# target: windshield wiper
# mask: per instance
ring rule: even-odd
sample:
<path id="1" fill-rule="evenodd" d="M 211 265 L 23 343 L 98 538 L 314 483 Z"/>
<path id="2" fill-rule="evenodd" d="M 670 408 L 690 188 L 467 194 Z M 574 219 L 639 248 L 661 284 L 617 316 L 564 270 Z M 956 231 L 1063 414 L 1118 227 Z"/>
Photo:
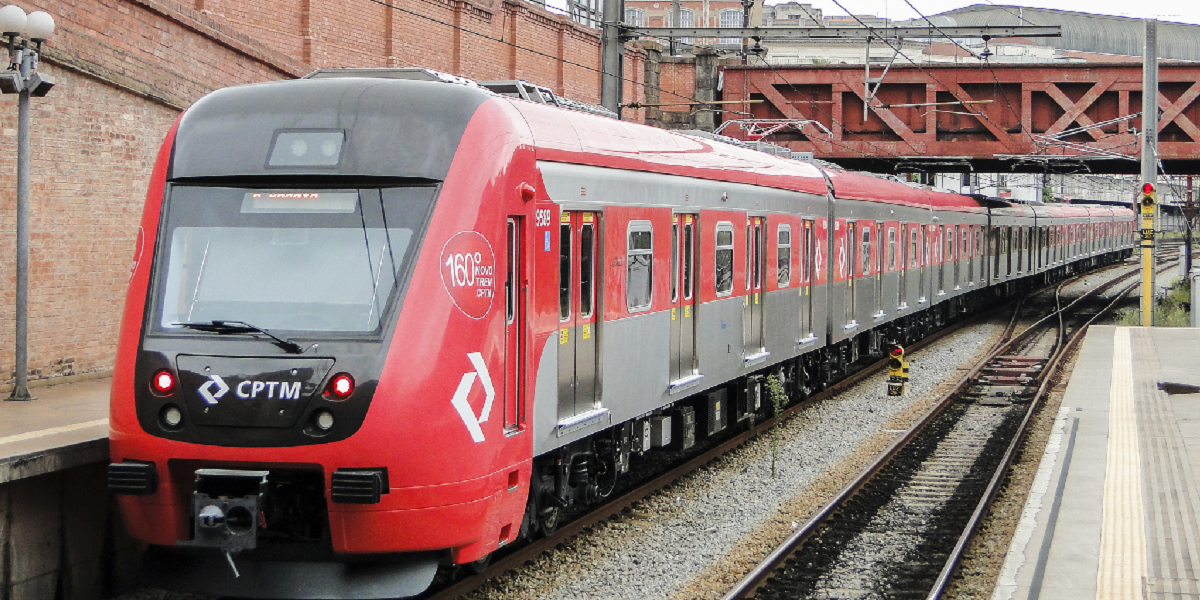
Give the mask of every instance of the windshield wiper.
<path id="1" fill-rule="evenodd" d="M 296 354 L 302 354 L 307 350 L 293 340 L 279 337 L 262 328 L 257 327 L 241 321 L 214 320 L 210 322 L 177 323 L 173 325 L 190 329 L 212 333 L 227 334 L 260 333 L 270 338 L 278 346 L 288 352 Z"/>

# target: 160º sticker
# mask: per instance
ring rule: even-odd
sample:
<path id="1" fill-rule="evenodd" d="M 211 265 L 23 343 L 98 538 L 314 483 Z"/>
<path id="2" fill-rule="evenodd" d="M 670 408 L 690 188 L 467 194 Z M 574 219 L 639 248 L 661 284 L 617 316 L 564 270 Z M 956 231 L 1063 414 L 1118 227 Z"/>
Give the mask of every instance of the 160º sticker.
<path id="1" fill-rule="evenodd" d="M 464 231 L 456 234 L 447 241 L 441 253 L 440 270 L 445 288 L 455 304 L 463 313 L 474 319 L 480 319 L 488 314 L 495 294 L 495 283 L 496 275 L 495 258 L 489 242 L 480 233 L 473 231 Z"/>

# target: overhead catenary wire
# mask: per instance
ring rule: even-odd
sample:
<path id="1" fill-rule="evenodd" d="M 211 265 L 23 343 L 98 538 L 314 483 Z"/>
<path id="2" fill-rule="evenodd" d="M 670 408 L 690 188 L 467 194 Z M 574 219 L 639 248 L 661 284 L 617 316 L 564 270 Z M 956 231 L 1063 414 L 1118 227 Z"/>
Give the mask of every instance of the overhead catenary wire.
<path id="1" fill-rule="evenodd" d="M 950 90 L 951 88 L 929 70 L 923 67 L 902 51 L 902 47 L 894 46 L 885 36 L 875 36 L 895 51 L 897 55 L 902 57 L 945 89 Z M 835 4 L 863 27 L 873 34 L 875 30 L 860 19 L 850 11 L 838 0 L 832 0 Z M 984 112 L 980 112 L 976 113 L 972 112 L 971 115 L 979 119 L 985 120 L 994 127 L 1004 132 L 1003 127 L 996 123 Z M 1008 103 L 1011 111 L 1012 108 L 1011 103 Z"/>
<path id="2" fill-rule="evenodd" d="M 539 56 L 552 59 L 566 64 L 604 75 L 616 77 L 621 81 L 663 92 L 701 104 L 706 104 L 693 97 L 642 82 L 619 75 L 607 72 L 602 69 L 575 62 L 550 54 L 530 48 L 458 25 L 444 21 L 380 0 L 365 0 L 369 2 L 416 17 L 491 41 L 499 43 Z"/>

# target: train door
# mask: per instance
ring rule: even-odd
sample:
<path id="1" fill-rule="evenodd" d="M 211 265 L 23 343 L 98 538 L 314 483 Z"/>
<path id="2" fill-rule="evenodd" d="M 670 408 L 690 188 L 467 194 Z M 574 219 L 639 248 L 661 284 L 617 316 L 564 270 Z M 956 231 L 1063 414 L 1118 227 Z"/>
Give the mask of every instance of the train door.
<path id="1" fill-rule="evenodd" d="M 765 258 L 764 245 L 765 223 L 763 217 L 750 217 L 747 222 L 746 235 L 746 295 L 744 299 L 743 333 L 744 343 L 744 356 L 748 357 L 759 354 L 764 349 L 763 336 L 763 310 L 765 298 L 763 292 L 763 277 L 765 273 Z"/>
<path id="2" fill-rule="evenodd" d="M 597 214 L 590 212 L 563 211 L 560 219 L 559 310 L 559 389 L 558 416 L 560 420 L 594 410 L 599 400 L 597 389 L 597 329 L 596 306 L 597 272 L 596 266 L 597 230 Z"/>
<path id="3" fill-rule="evenodd" d="M 927 299 L 926 291 L 927 289 L 927 274 L 929 263 L 929 228 L 923 224 L 919 229 L 919 245 L 917 249 L 919 258 L 918 261 L 919 266 L 918 301 L 924 303 Z"/>
<path id="4" fill-rule="evenodd" d="M 524 382 L 525 364 L 525 345 L 523 333 L 525 329 L 525 287 L 522 279 L 524 259 L 522 252 L 523 220 L 519 217 L 509 217 L 506 223 L 506 252 L 507 256 L 505 286 L 505 352 L 506 356 L 504 382 L 504 431 L 511 434 L 519 431 L 524 426 L 525 390 Z"/>
<path id="5" fill-rule="evenodd" d="M 877 247 L 875 255 L 874 268 L 875 281 L 874 300 L 874 308 L 873 315 L 878 316 L 884 314 L 883 303 L 883 282 L 882 278 L 884 261 L 884 226 L 883 222 L 876 223 L 875 243 Z"/>
<path id="6" fill-rule="evenodd" d="M 1009 277 L 1013 271 L 1013 226 L 1008 226 L 1003 232 L 1001 243 L 1002 245 L 1002 252 L 1005 258 L 1005 267 L 1004 274 Z"/>
<path id="7" fill-rule="evenodd" d="M 953 262 L 953 286 L 955 290 L 961 289 L 962 280 L 961 276 L 962 266 L 961 264 L 964 259 L 969 256 L 968 249 L 968 235 L 969 227 L 965 225 L 957 227 L 958 241 L 958 252 L 956 258 Z"/>
<path id="8" fill-rule="evenodd" d="M 846 278 L 847 284 L 845 289 L 846 296 L 844 304 L 844 325 L 856 323 L 856 298 L 857 294 L 854 284 L 857 267 L 856 260 L 858 255 L 857 248 L 857 238 L 858 224 L 850 221 L 847 225 L 846 242 Z"/>
<path id="9" fill-rule="evenodd" d="M 972 277 L 976 281 L 986 285 L 986 278 L 984 273 L 986 264 L 984 257 L 984 226 L 973 226 L 973 239 L 974 249 L 972 265 Z"/>
<path id="10" fill-rule="evenodd" d="M 911 234 L 908 223 L 900 223 L 900 265 L 897 307 L 903 307 L 907 306 L 908 273 L 912 254 L 909 241 Z"/>
<path id="11" fill-rule="evenodd" d="M 949 257 L 949 253 L 944 251 L 945 241 L 939 243 L 939 248 L 943 250 L 940 263 L 938 267 L 938 285 L 939 295 L 944 294 L 946 287 L 947 266 Z M 942 240 L 946 240 L 947 232 L 946 226 L 941 226 L 938 230 Z"/>
<path id="12" fill-rule="evenodd" d="M 698 215 L 688 214 L 678 214 L 673 217 L 672 231 L 671 338 L 671 358 L 670 373 L 672 381 L 681 381 L 695 374 L 696 340 L 695 334 L 696 308 L 694 294 L 695 285 L 696 233 L 698 229 Z"/>
<path id="13" fill-rule="evenodd" d="M 813 220 L 804 220 L 802 227 L 802 253 L 800 258 L 801 270 L 801 288 L 800 329 L 801 339 L 809 339 L 813 337 L 813 285 L 815 281 L 815 224 Z"/>

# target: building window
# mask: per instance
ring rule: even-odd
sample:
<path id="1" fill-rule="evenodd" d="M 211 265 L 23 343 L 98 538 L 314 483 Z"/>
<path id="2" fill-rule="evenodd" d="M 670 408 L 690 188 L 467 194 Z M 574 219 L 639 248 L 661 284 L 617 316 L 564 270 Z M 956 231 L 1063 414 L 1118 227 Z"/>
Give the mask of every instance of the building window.
<path id="1" fill-rule="evenodd" d="M 733 9 L 727 9 L 721 11 L 719 15 L 719 26 L 723 28 L 739 28 L 743 27 L 744 21 L 744 15 L 741 10 Z M 731 37 L 733 38 L 720 38 L 719 44 L 741 44 L 741 38 Z"/>
<path id="2" fill-rule="evenodd" d="M 630 313 L 645 310 L 650 307 L 652 296 L 652 277 L 653 255 L 652 227 L 649 221 L 632 221 L 629 226 L 627 252 L 627 306 Z"/>
<path id="3" fill-rule="evenodd" d="M 734 239 L 732 223 L 723 222 L 717 224 L 715 251 L 715 284 L 717 296 L 731 295 L 733 284 Z"/>
<path id="4" fill-rule="evenodd" d="M 644 23 L 644 13 L 641 9 L 631 8 L 625 8 L 625 24 L 634 27 L 642 27 Z"/>
<path id="5" fill-rule="evenodd" d="M 691 28 L 696 27 L 695 16 L 695 11 L 688 9 L 680 9 L 680 18 L 681 24 L 675 26 L 672 11 L 668 9 L 666 20 L 668 27 L 677 27 Z M 686 37 L 684 38 L 679 38 L 682 44 L 694 44 L 696 38 Z"/>

